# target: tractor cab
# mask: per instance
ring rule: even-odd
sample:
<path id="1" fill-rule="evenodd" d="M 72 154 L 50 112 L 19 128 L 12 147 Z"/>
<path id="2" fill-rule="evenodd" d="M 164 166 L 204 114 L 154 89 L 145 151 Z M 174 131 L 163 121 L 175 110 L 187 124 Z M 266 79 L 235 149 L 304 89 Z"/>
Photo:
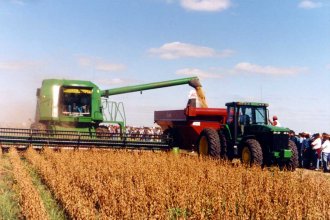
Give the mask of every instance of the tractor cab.
<path id="1" fill-rule="evenodd" d="M 228 125 L 232 139 L 235 142 L 240 141 L 243 136 L 249 135 L 251 132 L 251 128 L 257 125 L 267 125 L 268 121 L 268 114 L 267 110 L 268 104 L 264 103 L 246 102 L 232 102 L 226 104 L 227 108 L 227 114 L 228 116 L 226 125 Z"/>

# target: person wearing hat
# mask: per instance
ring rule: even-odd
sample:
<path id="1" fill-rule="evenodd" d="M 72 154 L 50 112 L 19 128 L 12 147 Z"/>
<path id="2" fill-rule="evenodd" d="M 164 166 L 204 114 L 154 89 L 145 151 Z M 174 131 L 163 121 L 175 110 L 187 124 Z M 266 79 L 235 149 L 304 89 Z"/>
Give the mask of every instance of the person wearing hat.
<path id="1" fill-rule="evenodd" d="M 275 114 L 273 117 L 273 121 L 270 121 L 271 125 L 279 127 L 281 127 L 281 125 L 279 121 L 277 116 Z"/>

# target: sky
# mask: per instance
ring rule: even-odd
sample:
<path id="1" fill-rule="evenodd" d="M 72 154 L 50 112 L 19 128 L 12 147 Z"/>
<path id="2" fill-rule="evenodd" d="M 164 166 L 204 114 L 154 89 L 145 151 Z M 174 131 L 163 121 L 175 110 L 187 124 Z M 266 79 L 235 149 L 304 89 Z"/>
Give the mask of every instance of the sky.
<path id="1" fill-rule="evenodd" d="M 96 0 L 90 1 L 56 0 L 0 0 L 0 126 L 13 126 L 28 127 L 33 120 L 36 104 L 36 90 L 41 84 L 43 79 L 51 78 L 88 80 L 105 89 L 196 76 L 200 77 L 209 107 L 220 108 L 225 107 L 225 102 L 240 101 L 252 101 L 269 103 L 270 116 L 277 115 L 282 125 L 298 132 L 330 132 L 330 0 L 324 0 L 163 0 Z M 190 88 L 187 84 L 179 86 L 113 96 L 109 98 L 114 101 L 123 102 L 126 110 L 127 124 L 137 126 L 153 126 L 153 111 L 159 110 L 183 109 L 186 105 Z"/>

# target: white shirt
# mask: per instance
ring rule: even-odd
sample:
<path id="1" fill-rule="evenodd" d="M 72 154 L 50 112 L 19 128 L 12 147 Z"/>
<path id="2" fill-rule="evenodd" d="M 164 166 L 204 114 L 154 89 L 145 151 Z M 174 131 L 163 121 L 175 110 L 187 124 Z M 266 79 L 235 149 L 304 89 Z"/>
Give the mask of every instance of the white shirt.
<path id="1" fill-rule="evenodd" d="M 322 147 L 322 152 L 325 153 L 330 153 L 330 141 L 328 140 L 327 140 L 322 144 L 321 149 Z"/>
<path id="2" fill-rule="evenodd" d="M 318 138 L 314 140 L 311 144 L 312 145 L 312 149 L 315 150 L 321 148 L 322 143 L 321 138 Z"/>
<path id="3" fill-rule="evenodd" d="M 197 99 L 197 94 L 195 90 L 190 90 L 188 97 L 190 99 Z"/>
<path id="4" fill-rule="evenodd" d="M 192 89 L 194 90 L 190 90 L 188 97 L 190 99 L 195 99 L 196 101 L 196 107 L 201 107 L 201 104 L 200 104 L 196 90 Z"/>
<path id="5" fill-rule="evenodd" d="M 273 126 L 280 127 L 281 127 L 281 123 L 277 120 L 274 120 L 273 124 L 276 124 Z"/>

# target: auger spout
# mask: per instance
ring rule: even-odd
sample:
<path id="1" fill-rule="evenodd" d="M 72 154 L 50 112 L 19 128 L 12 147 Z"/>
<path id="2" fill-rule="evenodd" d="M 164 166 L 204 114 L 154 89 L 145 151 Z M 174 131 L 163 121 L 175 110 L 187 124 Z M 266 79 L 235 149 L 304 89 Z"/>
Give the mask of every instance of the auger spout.
<path id="1" fill-rule="evenodd" d="M 130 86 L 115 88 L 101 91 L 101 96 L 106 97 L 119 94 L 129 93 L 133 92 L 142 91 L 153 89 L 168 87 L 181 85 L 185 84 L 189 84 L 190 86 L 194 88 L 201 87 L 198 77 L 191 77 L 187 78 L 184 78 L 172 80 L 157 82 Z"/>

